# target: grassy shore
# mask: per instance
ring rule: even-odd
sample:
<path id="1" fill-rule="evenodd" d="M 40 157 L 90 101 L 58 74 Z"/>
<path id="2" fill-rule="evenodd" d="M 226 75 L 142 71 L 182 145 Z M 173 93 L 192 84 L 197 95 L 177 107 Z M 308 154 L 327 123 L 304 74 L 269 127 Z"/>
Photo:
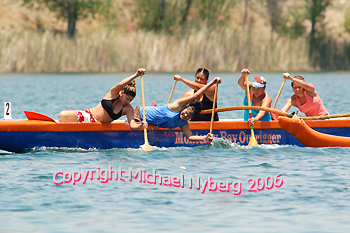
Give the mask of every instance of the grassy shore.
<path id="1" fill-rule="evenodd" d="M 312 63 L 309 58 L 309 47 L 307 35 L 297 38 L 279 36 L 276 32 L 272 35 L 267 23 L 263 21 L 264 17 L 255 14 L 256 19 L 252 18 L 253 26 L 246 30 L 238 22 L 220 28 L 210 29 L 204 26 L 189 28 L 186 32 L 168 33 L 164 32 L 156 33 L 135 28 L 137 24 L 133 19 L 126 7 L 121 8 L 125 11 L 121 16 L 126 20 L 117 23 L 121 25 L 117 27 L 106 27 L 97 20 L 88 19 L 79 23 L 75 39 L 68 39 L 64 32 L 66 25 L 64 21 L 58 21 L 53 13 L 46 10 L 35 11 L 22 7 L 19 0 L 8 1 L 1 0 L 0 13 L 5 16 L 4 21 L 0 16 L 0 73 L 9 72 L 115 72 L 132 71 L 141 66 L 150 71 L 191 71 L 198 67 L 205 67 L 213 71 L 239 71 L 244 67 L 257 71 L 299 71 L 328 70 L 346 70 L 350 68 L 350 44 L 342 32 L 330 32 L 329 41 L 322 46 L 316 63 Z M 242 12 L 237 5 L 237 10 L 233 16 L 240 19 Z M 131 1 L 122 1 L 129 4 Z M 339 13 L 339 7 L 335 10 Z"/>
<path id="2" fill-rule="evenodd" d="M 294 70 L 310 70 L 307 52 L 309 43 L 304 39 L 293 40 L 286 38 L 276 37 L 273 41 L 262 32 L 257 31 L 246 34 L 238 30 L 234 31 L 228 30 L 213 32 L 205 29 L 189 33 L 184 36 L 164 34 L 157 34 L 140 30 L 124 33 L 117 31 L 104 31 L 86 36 L 77 36 L 75 40 L 68 39 L 64 34 L 56 34 L 50 31 L 40 33 L 33 31 L 14 32 L 4 33 L 0 36 L 0 72 L 117 72 L 134 70 L 141 66 L 145 67 L 150 71 L 191 71 L 196 67 L 204 66 L 214 71 L 228 71 L 239 70 L 243 67 L 248 67 L 252 70 L 269 71 Z"/>

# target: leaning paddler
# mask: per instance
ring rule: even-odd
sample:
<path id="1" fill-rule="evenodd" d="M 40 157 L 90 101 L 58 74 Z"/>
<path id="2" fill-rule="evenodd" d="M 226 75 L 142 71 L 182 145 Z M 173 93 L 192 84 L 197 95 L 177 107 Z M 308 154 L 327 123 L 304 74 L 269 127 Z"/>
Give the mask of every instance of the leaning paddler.
<path id="1" fill-rule="evenodd" d="M 290 77 L 292 76 L 288 73 L 283 73 L 284 79 L 292 81 L 291 85 L 293 89 L 294 95 L 287 99 L 285 106 L 281 110 L 285 112 L 289 111 L 292 106 L 296 107 L 307 116 L 321 116 L 328 115 L 328 112 L 325 107 L 320 97 L 313 84 L 305 82 L 304 78 L 301 76 Z"/>
<path id="2" fill-rule="evenodd" d="M 264 77 L 260 76 L 256 76 L 252 82 L 248 81 L 250 97 L 251 102 L 251 106 L 259 106 L 263 107 L 270 108 L 272 100 L 265 90 L 266 88 L 266 81 Z M 252 114 L 252 118 L 249 119 L 249 111 L 245 109 L 244 114 L 244 120 L 249 122 L 252 125 L 259 121 L 271 121 L 272 119 L 270 113 L 262 110 L 251 110 Z M 247 90 L 246 77 L 250 73 L 248 69 L 242 69 L 242 74 L 238 80 L 238 83 L 245 92 L 244 103 L 243 101 L 244 106 L 248 106 Z"/>
<path id="3" fill-rule="evenodd" d="M 212 86 L 215 84 L 221 83 L 221 78 L 216 77 L 216 78 L 206 85 L 201 88 L 194 94 L 176 100 L 172 103 L 162 106 L 151 107 L 151 106 L 145 108 L 146 119 L 147 123 L 163 128 L 168 128 L 172 129 L 178 127 L 179 127 L 188 140 L 193 141 L 208 141 L 213 139 L 213 134 L 208 133 L 207 135 L 194 135 L 189 127 L 188 121 L 198 114 L 201 111 L 199 102 L 192 102 L 200 96 Z M 135 108 L 135 119 L 142 120 L 143 116 L 141 108 Z"/>
<path id="4" fill-rule="evenodd" d="M 182 97 L 186 97 L 187 96 L 192 95 L 198 91 L 201 88 L 206 85 L 209 79 L 209 74 L 210 76 L 209 70 L 205 68 L 198 68 L 195 74 L 195 81 L 188 80 L 183 78 L 179 75 L 174 75 L 174 80 L 183 82 L 185 84 L 189 87 L 191 88 L 184 93 Z M 212 109 L 213 105 L 214 98 L 215 88 L 216 87 L 212 86 L 200 96 L 197 96 L 199 97 L 193 101 L 195 101 L 200 103 L 200 108 L 203 110 Z M 211 113 L 207 113 L 209 114 L 199 114 L 191 119 L 191 121 L 211 121 Z M 219 120 L 218 113 L 214 113 L 214 121 L 218 121 Z"/>
<path id="5" fill-rule="evenodd" d="M 59 122 L 77 122 L 82 123 L 95 122 L 110 123 L 115 120 L 120 118 L 121 116 L 126 115 L 129 125 L 132 130 L 137 130 L 143 128 L 147 128 L 147 122 L 146 124 L 135 122 L 134 117 L 134 110 L 130 103 L 136 95 L 136 88 L 134 79 L 135 79 L 145 73 L 145 69 L 139 68 L 136 73 L 124 79 L 119 83 L 111 88 L 110 90 L 98 104 L 94 107 L 89 109 L 83 110 L 73 110 L 63 111 L 59 113 Z"/>

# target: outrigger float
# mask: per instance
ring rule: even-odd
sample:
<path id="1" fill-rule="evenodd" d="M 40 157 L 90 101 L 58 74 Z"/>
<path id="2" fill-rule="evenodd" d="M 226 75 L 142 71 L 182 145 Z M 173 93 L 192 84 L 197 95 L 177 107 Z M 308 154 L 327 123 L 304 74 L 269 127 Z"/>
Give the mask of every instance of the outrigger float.
<path id="1" fill-rule="evenodd" d="M 122 121 L 115 121 L 109 124 L 99 123 L 63 123 L 57 122 L 51 118 L 34 112 L 26 112 L 27 119 L 6 119 L 0 120 L 0 149 L 12 152 L 24 152 L 45 147 L 48 148 L 70 148 L 93 149 L 101 150 L 119 148 L 140 148 L 144 143 L 144 130 L 132 131 L 126 122 Z M 313 144 L 308 144 L 303 141 L 299 141 L 301 138 L 292 131 L 280 126 L 281 122 L 286 117 L 280 117 L 279 120 L 275 120 L 267 122 L 258 122 L 254 124 L 254 130 L 256 139 L 259 144 L 270 144 L 304 146 L 316 146 Z M 170 129 L 159 128 L 151 125 L 148 128 L 148 139 L 151 146 L 164 147 L 192 147 L 208 144 L 204 142 L 190 142 L 182 133 L 180 128 Z M 215 122 L 213 126 L 213 133 L 215 137 L 225 139 L 240 145 L 248 145 L 250 137 L 250 127 L 247 121 L 226 119 Z M 339 138 L 350 137 L 350 119 L 311 120 L 305 119 L 305 124 L 314 130 L 320 133 L 339 136 Z M 210 122 L 190 122 L 190 127 L 194 135 L 206 135 L 210 129 Z M 308 134 L 308 141 L 319 140 L 314 134 Z M 273 109 L 266 110 L 286 116 L 290 115 Z M 350 143 L 341 145 L 333 144 L 329 144 L 329 146 L 350 146 Z M 295 128 L 297 132 L 304 132 L 303 129 L 297 128 L 293 125 L 291 129 Z M 228 109 L 222 108 L 217 108 L 216 112 L 225 111 Z M 235 107 L 241 109 L 246 109 L 246 106 Z M 287 122 L 286 125 L 292 124 Z"/>

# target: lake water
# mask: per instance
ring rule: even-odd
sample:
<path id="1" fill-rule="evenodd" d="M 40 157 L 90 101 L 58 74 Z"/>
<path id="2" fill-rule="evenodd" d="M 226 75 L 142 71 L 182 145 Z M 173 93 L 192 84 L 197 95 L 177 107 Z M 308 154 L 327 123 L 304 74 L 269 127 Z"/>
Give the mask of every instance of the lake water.
<path id="1" fill-rule="evenodd" d="M 231 144 L 226 144 L 214 139 L 214 147 L 178 148 L 164 148 L 146 152 L 141 149 L 117 149 L 104 151 L 57 148 L 15 154 L 0 150 L 0 232 L 163 232 L 167 231 L 186 232 L 350 232 L 350 148 L 304 148 L 291 146 L 261 145 L 253 148 Z M 132 73 L 114 74 L 0 74 L 1 102 L 12 102 L 12 119 L 24 119 L 23 110 L 36 111 L 57 119 L 61 110 L 85 109 L 96 105 L 111 87 Z M 349 97 L 350 73 L 290 73 L 303 75 L 307 81 L 314 84 L 330 114 L 350 113 Z M 146 73 L 145 78 L 145 93 L 146 105 L 154 100 L 160 105 L 165 104 L 173 86 L 173 73 Z M 224 79 L 218 90 L 218 107 L 242 106 L 244 91 L 236 84 L 241 73 L 212 73 L 210 79 L 218 76 Z M 250 80 L 258 74 L 267 78 L 267 90 L 273 101 L 283 81 L 282 73 L 251 73 Z M 293 92 L 288 80 L 276 105 L 280 109 Z M 150 179 L 146 182 L 139 182 L 139 178 L 130 180 L 130 171 L 142 173 L 151 179 L 156 171 L 156 185 Z M 73 174 L 84 176 L 88 172 L 95 172 L 95 179 L 79 180 L 74 186 L 68 178 Z M 220 118 L 243 118 L 243 111 L 220 112 Z M 173 100 L 180 97 L 189 88 L 182 83 L 178 83 L 173 96 Z M 138 95 L 132 103 L 134 107 L 141 104 L 140 80 L 137 79 Z M 118 174 L 118 180 L 107 180 L 106 175 L 112 170 Z M 58 173 L 57 183 L 63 182 L 62 175 L 67 173 L 66 182 L 56 186 L 53 177 Z M 193 80 L 194 74 L 184 72 L 183 77 Z M 202 185 L 199 191 L 195 188 L 200 179 Z M 174 185 L 168 187 L 170 176 Z M 207 180 L 210 184 L 204 188 Z"/>

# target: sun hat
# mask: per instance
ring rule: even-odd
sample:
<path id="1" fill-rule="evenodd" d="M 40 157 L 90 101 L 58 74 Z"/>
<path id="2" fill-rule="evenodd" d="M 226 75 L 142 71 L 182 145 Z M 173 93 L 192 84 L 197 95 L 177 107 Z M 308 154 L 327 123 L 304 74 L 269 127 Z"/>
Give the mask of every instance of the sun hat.
<path id="1" fill-rule="evenodd" d="M 260 76 L 256 76 L 258 77 L 255 77 L 253 83 L 252 81 L 252 86 L 258 88 L 262 88 L 266 86 L 266 79 L 265 81 L 264 77 Z"/>

